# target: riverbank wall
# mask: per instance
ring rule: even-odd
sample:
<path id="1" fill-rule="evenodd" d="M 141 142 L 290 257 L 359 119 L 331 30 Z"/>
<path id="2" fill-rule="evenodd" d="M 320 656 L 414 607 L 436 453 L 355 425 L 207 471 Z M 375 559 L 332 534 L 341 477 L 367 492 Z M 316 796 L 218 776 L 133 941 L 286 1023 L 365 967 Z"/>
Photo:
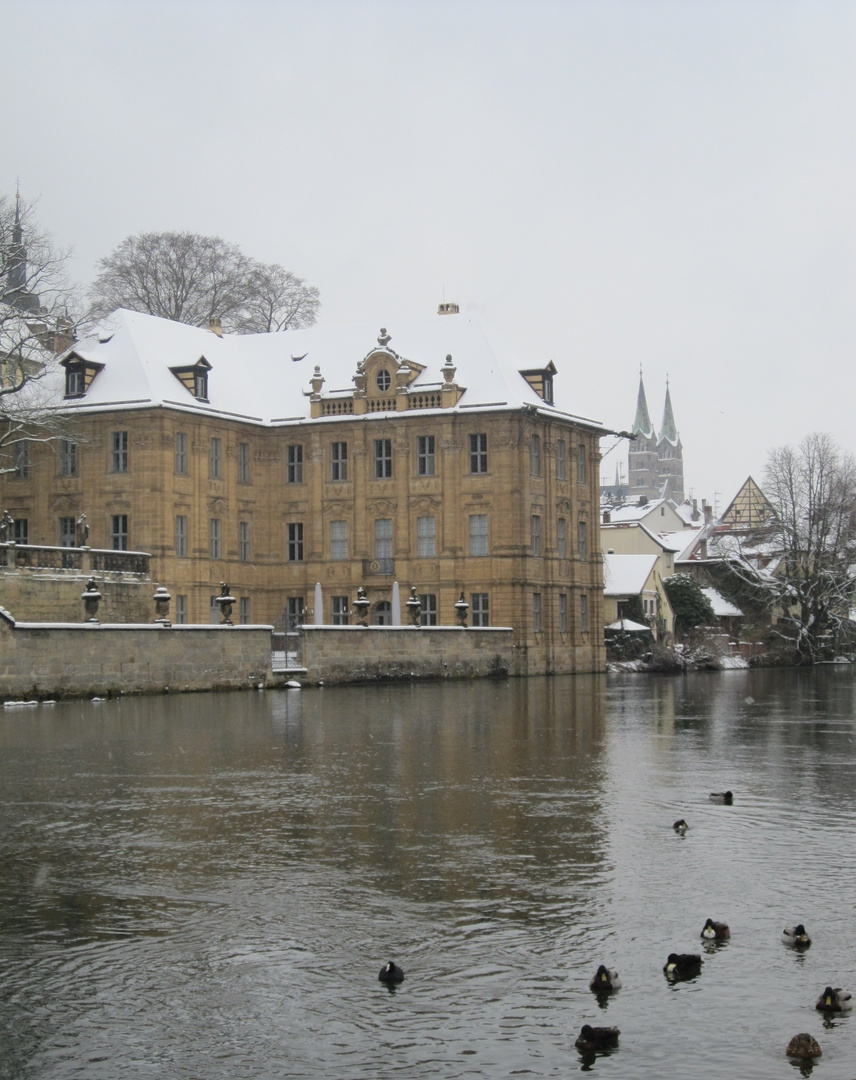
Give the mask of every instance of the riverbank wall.
<path id="1" fill-rule="evenodd" d="M 460 627 L 350 626 L 309 626 L 302 627 L 302 665 L 306 670 L 306 681 L 310 683 L 362 683 L 396 679 L 460 679 L 508 676 L 513 670 L 513 632 L 512 628 L 492 627 L 465 629 Z"/>
<path id="2" fill-rule="evenodd" d="M 164 626 L 156 624 L 44 623 L 17 623 L 8 612 L 0 609 L 0 699 L 104 696 L 122 693 L 153 693 L 247 688 L 271 682 L 271 626 Z"/>

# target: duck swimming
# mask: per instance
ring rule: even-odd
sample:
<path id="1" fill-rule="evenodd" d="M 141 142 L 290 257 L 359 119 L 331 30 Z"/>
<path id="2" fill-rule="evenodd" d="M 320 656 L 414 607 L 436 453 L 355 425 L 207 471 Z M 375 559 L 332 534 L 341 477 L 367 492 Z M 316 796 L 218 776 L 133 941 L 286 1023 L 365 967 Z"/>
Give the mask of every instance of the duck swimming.
<path id="1" fill-rule="evenodd" d="M 711 792 L 709 796 L 709 800 L 716 803 L 728 805 L 733 805 L 733 794 L 730 790 L 723 792 Z"/>
<path id="2" fill-rule="evenodd" d="M 843 1012 L 850 1011 L 853 1007 L 852 997 L 851 993 L 840 988 L 832 988 L 828 985 L 819 998 L 815 1006 L 817 1010 L 827 1012 Z"/>
<path id="3" fill-rule="evenodd" d="M 687 831 L 689 827 L 687 823 L 684 819 L 680 819 L 675 821 L 673 827 L 674 831 L 682 835 Z"/>
<path id="4" fill-rule="evenodd" d="M 703 960 L 699 954 L 679 954 L 671 953 L 663 970 L 667 977 L 675 979 L 689 978 L 699 974 Z"/>
<path id="5" fill-rule="evenodd" d="M 784 928 L 782 935 L 782 939 L 784 943 L 798 948 L 803 948 L 807 947 L 811 944 L 811 940 L 806 931 L 804 925 L 800 923 L 794 926 Z"/>
<path id="6" fill-rule="evenodd" d="M 609 969 L 604 965 L 600 965 L 590 982 L 590 989 L 597 993 L 604 993 L 618 990 L 623 985 L 616 969 Z"/>
<path id="7" fill-rule="evenodd" d="M 726 923 L 722 922 L 714 921 L 708 917 L 700 936 L 705 939 L 710 940 L 726 940 L 731 938 L 730 929 Z"/>
<path id="8" fill-rule="evenodd" d="M 616 1027 L 593 1027 L 585 1023 L 575 1043 L 576 1048 L 583 1051 L 599 1051 L 616 1047 L 620 1030 Z"/>
<path id="9" fill-rule="evenodd" d="M 807 1060 L 817 1057 L 822 1056 L 822 1051 L 820 1045 L 812 1035 L 808 1033 L 802 1033 L 795 1036 L 790 1040 L 786 1049 L 786 1056 Z"/>
<path id="10" fill-rule="evenodd" d="M 379 981 L 389 984 L 394 984 L 401 983 L 404 979 L 404 974 L 403 970 L 393 962 L 390 961 L 381 969 L 378 977 Z"/>

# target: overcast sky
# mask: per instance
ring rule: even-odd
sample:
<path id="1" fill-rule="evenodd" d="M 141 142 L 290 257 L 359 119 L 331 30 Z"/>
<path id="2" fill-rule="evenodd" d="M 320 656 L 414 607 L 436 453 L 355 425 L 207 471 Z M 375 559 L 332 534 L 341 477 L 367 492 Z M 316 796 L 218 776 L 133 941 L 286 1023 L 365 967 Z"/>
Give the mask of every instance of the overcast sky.
<path id="1" fill-rule="evenodd" d="M 281 263 L 321 289 L 321 323 L 366 322 L 394 330 L 396 320 L 431 315 L 444 297 L 477 312 L 506 336 L 527 364 L 550 358 L 574 388 L 578 411 L 620 429 L 632 424 L 641 364 L 653 420 L 659 430 L 667 374 L 682 440 L 687 488 L 723 507 L 749 473 L 761 479 L 768 450 L 822 429 L 854 450 L 854 219 L 856 215 L 856 4 L 851 0 L 661 0 L 455 0 L 193 1 L 0 0 L 4 45 L 0 76 L 3 122 L 0 191 L 39 199 L 39 222 L 74 251 L 73 275 L 88 284 L 99 260 L 130 234 L 151 230 L 185 230 L 222 236 L 258 259 Z M 617 454 L 626 463 L 626 444 L 603 459 L 603 473 L 612 479 Z"/>

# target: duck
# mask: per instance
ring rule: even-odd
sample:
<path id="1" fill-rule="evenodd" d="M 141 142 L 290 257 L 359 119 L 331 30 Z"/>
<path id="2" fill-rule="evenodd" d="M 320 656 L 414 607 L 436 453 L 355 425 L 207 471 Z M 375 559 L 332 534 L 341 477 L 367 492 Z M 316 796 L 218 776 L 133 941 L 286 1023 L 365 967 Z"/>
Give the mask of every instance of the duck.
<path id="1" fill-rule="evenodd" d="M 725 923 L 720 921 L 714 921 L 708 917 L 704 926 L 700 936 L 705 939 L 710 940 L 729 940 L 731 935 L 729 926 Z"/>
<path id="2" fill-rule="evenodd" d="M 594 1027 L 585 1023 L 575 1043 L 576 1048 L 582 1051 L 600 1051 L 616 1047 L 620 1031 L 617 1027 Z"/>
<path id="3" fill-rule="evenodd" d="M 853 1007 L 852 997 L 851 993 L 840 988 L 833 988 L 828 985 L 818 999 L 815 1007 L 817 1010 L 827 1012 L 843 1012 L 850 1011 Z"/>
<path id="4" fill-rule="evenodd" d="M 675 821 L 673 827 L 674 831 L 682 835 L 685 834 L 689 827 L 687 823 L 684 819 L 680 819 Z"/>
<path id="5" fill-rule="evenodd" d="M 700 972 L 703 961 L 699 954 L 680 954 L 670 953 L 663 970 L 667 977 L 675 979 L 692 977 Z"/>
<path id="6" fill-rule="evenodd" d="M 404 970 L 393 962 L 389 961 L 380 971 L 378 977 L 379 981 L 389 984 L 397 984 L 403 982 L 404 978 Z"/>
<path id="7" fill-rule="evenodd" d="M 590 989 L 597 993 L 604 993 L 614 991 L 621 988 L 622 982 L 616 969 L 609 969 L 604 965 L 600 965 L 590 982 Z"/>
<path id="8" fill-rule="evenodd" d="M 786 1055 L 790 1057 L 806 1060 L 822 1056 L 822 1051 L 820 1046 L 816 1039 L 809 1033 L 801 1033 L 791 1038 L 786 1049 Z"/>
<path id="9" fill-rule="evenodd" d="M 711 792 L 709 796 L 709 800 L 716 803 L 727 805 L 733 805 L 733 794 L 730 790 L 723 792 Z"/>
<path id="10" fill-rule="evenodd" d="M 806 931 L 805 926 L 801 923 L 783 929 L 782 935 L 782 939 L 785 944 L 800 948 L 804 948 L 811 945 L 811 940 Z"/>

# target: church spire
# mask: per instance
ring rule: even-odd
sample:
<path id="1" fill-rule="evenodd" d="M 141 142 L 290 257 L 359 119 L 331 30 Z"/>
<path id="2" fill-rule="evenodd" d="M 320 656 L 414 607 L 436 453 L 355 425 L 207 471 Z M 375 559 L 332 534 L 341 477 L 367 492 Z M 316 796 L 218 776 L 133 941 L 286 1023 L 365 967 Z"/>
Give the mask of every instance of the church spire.
<path id="1" fill-rule="evenodd" d="M 636 414 L 632 429 L 634 437 L 640 437 L 644 439 L 650 439 L 654 437 L 654 431 L 649 414 L 645 392 L 641 365 L 640 368 L 640 375 Z"/>
<path id="2" fill-rule="evenodd" d="M 664 409 L 661 431 L 661 439 L 665 439 L 673 445 L 677 445 L 679 438 L 675 422 L 670 395 L 669 383 L 667 377 L 667 382 Z"/>
<path id="3" fill-rule="evenodd" d="M 0 281 L 0 300 L 24 313 L 38 313 L 40 309 L 39 297 L 28 289 L 27 251 L 23 241 L 23 228 L 21 220 L 21 196 L 17 188 L 15 211 L 11 243 L 7 245 L 4 259 L 7 268 L 5 282 Z"/>

